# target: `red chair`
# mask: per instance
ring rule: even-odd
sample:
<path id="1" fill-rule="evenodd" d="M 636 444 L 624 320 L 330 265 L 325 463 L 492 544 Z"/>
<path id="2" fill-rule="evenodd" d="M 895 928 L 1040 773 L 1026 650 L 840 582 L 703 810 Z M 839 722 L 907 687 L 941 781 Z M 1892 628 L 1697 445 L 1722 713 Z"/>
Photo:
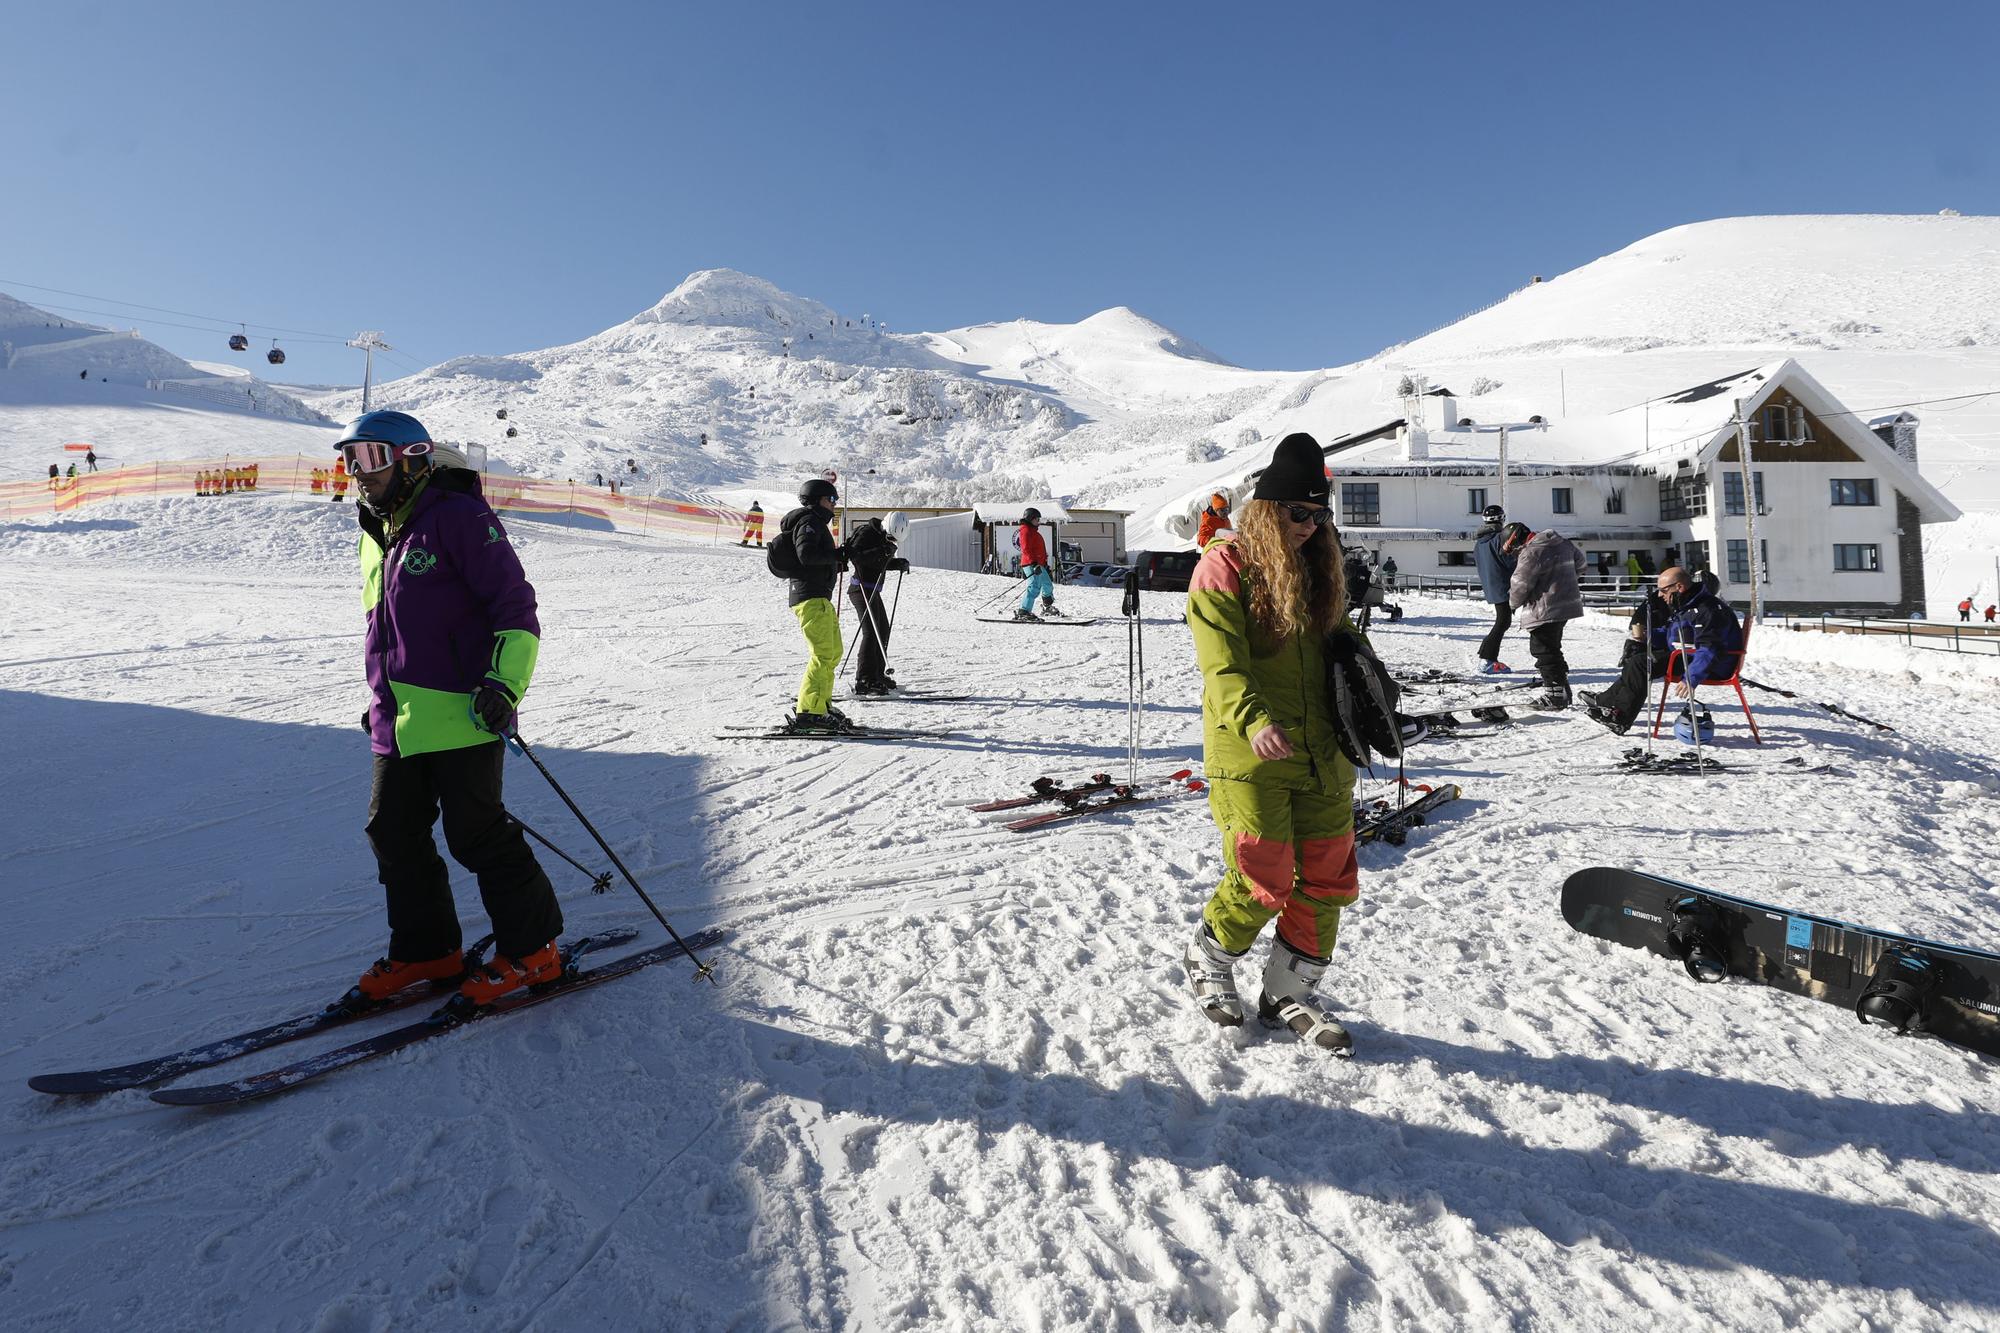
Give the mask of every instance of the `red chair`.
<path id="1" fill-rule="evenodd" d="M 1741 685 L 1741 669 L 1746 656 L 1752 625 L 1752 618 L 1746 614 L 1741 620 L 1742 648 L 1726 654 L 1735 658 L 1735 666 L 1729 678 L 1702 682 L 1706 684 L 1726 685 L 1734 688 L 1756 744 L 1761 745 L 1761 736 Z M 1680 648 L 1674 648 L 1670 653 L 1665 677 L 1652 729 L 1653 738 L 1661 736 L 1661 723 L 1667 704 L 1671 687 L 1677 681 L 1676 667 L 1685 655 Z"/>

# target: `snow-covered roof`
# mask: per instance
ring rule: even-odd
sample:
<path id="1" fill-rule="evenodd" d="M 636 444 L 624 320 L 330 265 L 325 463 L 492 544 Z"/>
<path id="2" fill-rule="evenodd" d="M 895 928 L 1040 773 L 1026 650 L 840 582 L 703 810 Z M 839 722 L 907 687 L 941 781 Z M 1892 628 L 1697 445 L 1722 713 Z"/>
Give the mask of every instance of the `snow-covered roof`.
<path id="1" fill-rule="evenodd" d="M 1071 512 L 1060 502 L 1052 499 L 1030 499 L 1018 501 L 991 503 L 979 503 L 973 506 L 976 515 L 982 523 L 1017 523 L 1027 508 L 1036 508 L 1044 521 L 1063 522 L 1072 520 Z"/>

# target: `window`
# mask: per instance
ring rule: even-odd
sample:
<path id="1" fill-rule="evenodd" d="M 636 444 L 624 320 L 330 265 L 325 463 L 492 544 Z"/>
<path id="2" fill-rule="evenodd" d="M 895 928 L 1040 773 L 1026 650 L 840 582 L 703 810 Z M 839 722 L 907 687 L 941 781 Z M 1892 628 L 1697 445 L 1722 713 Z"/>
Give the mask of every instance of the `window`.
<path id="1" fill-rule="evenodd" d="M 1343 483 L 1341 487 L 1341 526 L 1378 526 L 1381 522 L 1379 483 Z"/>
<path id="2" fill-rule="evenodd" d="M 1724 473 L 1724 511 L 1726 515 L 1743 516 L 1744 510 L 1742 475 L 1740 469 Z M 1758 514 L 1768 513 L 1765 500 L 1764 475 L 1761 470 L 1754 473 L 1754 486 Z"/>
<path id="3" fill-rule="evenodd" d="M 1706 472 L 1699 470 L 1681 470 L 1673 477 L 1663 477 L 1659 482 L 1659 495 L 1662 521 L 1680 520 L 1706 515 L 1708 502 Z"/>
<path id="4" fill-rule="evenodd" d="M 1834 569 L 1838 572 L 1875 572 L 1880 570 L 1880 547 L 1875 544 L 1835 544 L 1834 549 Z"/>
<path id="5" fill-rule="evenodd" d="M 1745 585 L 1751 581 L 1750 576 L 1747 539 L 1728 539 L 1727 546 L 1728 581 Z M 1759 559 L 1760 581 L 1768 584 L 1770 580 L 1770 567 L 1767 540 L 1759 539 Z"/>
<path id="6" fill-rule="evenodd" d="M 1438 555 L 1438 563 L 1440 567 L 1457 568 L 1473 567 L 1476 563 L 1474 553 L 1469 551 L 1439 550 Z"/>
<path id="7" fill-rule="evenodd" d="M 1562 488 L 1552 488 L 1552 512 L 1556 514 L 1572 514 L 1572 488 L 1564 487 Z"/>
<path id="8" fill-rule="evenodd" d="M 1792 439 L 1788 410 L 1784 404 L 1769 404 L 1763 410 L 1763 436 L 1766 441 L 1788 441 Z"/>
<path id="9" fill-rule="evenodd" d="M 1624 514 L 1624 491 L 1622 487 L 1612 489 L 1606 494 L 1604 502 L 1604 513 L 1609 514 Z"/>
<path id="10" fill-rule="evenodd" d="M 1622 572 L 1622 562 L 1619 552 L 1615 550 L 1591 550 L 1586 553 L 1587 566 L 1593 574 L 1608 576 Z"/>
<path id="11" fill-rule="evenodd" d="M 1689 541 L 1682 544 L 1682 552 L 1680 564 L 1691 573 L 1698 573 L 1709 569 L 1709 550 L 1708 543 L 1704 541 Z"/>
<path id="12" fill-rule="evenodd" d="M 1874 478 L 1842 479 L 1831 479 L 1831 502 L 1833 506 L 1877 506 L 1876 482 Z"/>
<path id="13" fill-rule="evenodd" d="M 1468 493 L 1468 514 L 1478 515 L 1488 506 L 1487 496 L 1488 492 L 1486 488 L 1469 488 Z"/>

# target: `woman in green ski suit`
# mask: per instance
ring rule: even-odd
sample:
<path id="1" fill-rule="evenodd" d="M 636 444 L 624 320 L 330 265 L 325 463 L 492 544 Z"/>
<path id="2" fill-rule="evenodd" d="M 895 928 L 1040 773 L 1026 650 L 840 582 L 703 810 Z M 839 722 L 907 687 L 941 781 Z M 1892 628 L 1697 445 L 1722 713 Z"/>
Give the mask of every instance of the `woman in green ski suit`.
<path id="1" fill-rule="evenodd" d="M 1352 811 L 1353 769 L 1336 742 L 1326 685 L 1324 636 L 1345 624 L 1345 583 L 1321 451 L 1311 436 L 1285 436 L 1237 519 L 1237 530 L 1210 543 L 1192 578 L 1186 614 L 1203 674 L 1204 764 L 1227 871 L 1203 911 L 1183 960 L 1200 1011 L 1220 1025 L 1239 1026 L 1245 1018 L 1233 971 L 1268 921 L 1279 922 L 1262 983 L 1258 1013 L 1268 1026 L 1285 1026 L 1323 1048 L 1345 1055 L 1352 1045 L 1348 1033 L 1319 1006 L 1312 993 L 1334 949 L 1341 912 L 1358 894 Z"/>

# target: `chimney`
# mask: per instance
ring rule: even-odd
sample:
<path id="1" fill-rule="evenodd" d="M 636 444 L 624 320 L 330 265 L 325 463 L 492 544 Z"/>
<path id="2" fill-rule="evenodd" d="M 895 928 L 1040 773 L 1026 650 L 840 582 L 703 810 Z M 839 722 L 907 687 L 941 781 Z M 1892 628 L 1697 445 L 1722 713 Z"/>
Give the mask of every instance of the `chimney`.
<path id="1" fill-rule="evenodd" d="M 1918 465 L 1917 444 L 1917 429 L 1920 420 L 1909 412 L 1900 412 L 1890 416 L 1881 417 L 1869 422 L 1869 428 L 1902 459 L 1914 468 Z"/>
<path id="2" fill-rule="evenodd" d="M 1429 458 L 1429 443 L 1427 430 L 1421 424 L 1405 425 L 1401 432 L 1401 441 L 1404 460 L 1409 461 L 1423 461 Z"/>

